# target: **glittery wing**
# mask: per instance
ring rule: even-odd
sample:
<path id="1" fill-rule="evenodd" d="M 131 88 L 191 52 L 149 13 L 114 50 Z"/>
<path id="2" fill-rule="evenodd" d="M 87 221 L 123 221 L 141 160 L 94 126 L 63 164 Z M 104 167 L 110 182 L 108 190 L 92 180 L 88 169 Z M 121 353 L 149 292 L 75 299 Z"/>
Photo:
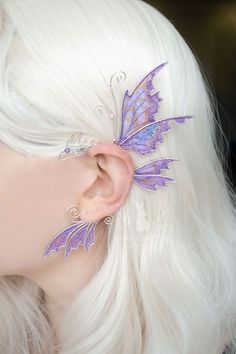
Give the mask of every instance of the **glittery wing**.
<path id="1" fill-rule="evenodd" d="M 81 227 L 77 228 L 71 235 L 67 242 L 65 254 L 65 258 L 67 258 L 71 250 L 72 249 L 77 250 L 79 246 L 80 245 L 84 246 L 86 251 L 88 251 L 88 248 L 95 243 L 94 232 L 94 230 L 98 221 L 94 223 L 85 223 L 81 222 Z"/>
<path id="2" fill-rule="evenodd" d="M 169 169 L 168 164 L 173 161 L 177 161 L 179 160 L 164 158 L 166 159 L 162 159 L 154 160 L 143 165 L 135 169 L 134 177 L 133 178 L 134 182 L 144 189 L 146 190 L 155 191 L 157 187 L 161 188 L 166 186 L 166 182 L 170 181 L 174 181 L 175 183 L 175 180 L 169 177 L 163 176 L 161 176 L 161 170 L 168 169 Z"/>
<path id="3" fill-rule="evenodd" d="M 68 227 L 59 232 L 49 243 L 45 250 L 44 255 L 45 256 L 49 256 L 47 255 L 51 252 L 58 252 L 60 248 L 65 247 L 68 239 L 75 229 L 76 230 L 78 227 L 78 223 L 71 225 Z"/>
<path id="4" fill-rule="evenodd" d="M 78 249 L 79 245 L 84 246 L 87 252 L 90 246 L 95 243 L 94 230 L 98 221 L 94 223 L 90 223 L 79 221 L 79 222 L 68 227 L 59 232 L 50 242 L 46 248 L 43 256 L 47 256 L 51 252 L 58 252 L 60 248 L 66 248 L 65 253 L 66 259 L 71 249 Z"/>
<path id="5" fill-rule="evenodd" d="M 192 116 L 185 116 L 181 117 L 177 117 L 171 118 L 159 121 L 155 121 L 146 125 L 130 135 L 119 144 L 125 149 L 130 149 L 142 155 L 150 153 L 156 150 L 156 145 L 163 143 L 163 138 L 162 134 L 170 130 L 170 125 L 169 127 L 168 121 L 173 120 L 178 123 L 184 123 L 186 119 L 192 118 Z"/>
<path id="6" fill-rule="evenodd" d="M 121 145 L 121 142 L 141 127 L 146 124 L 155 121 L 154 114 L 158 111 L 159 105 L 161 98 L 159 98 L 159 91 L 152 95 L 150 94 L 153 89 L 152 81 L 154 77 L 167 63 L 167 62 L 157 67 L 148 74 L 136 87 L 131 95 L 128 94 L 128 90 L 125 92 L 122 109 L 121 131 L 119 137 L 115 143 Z"/>

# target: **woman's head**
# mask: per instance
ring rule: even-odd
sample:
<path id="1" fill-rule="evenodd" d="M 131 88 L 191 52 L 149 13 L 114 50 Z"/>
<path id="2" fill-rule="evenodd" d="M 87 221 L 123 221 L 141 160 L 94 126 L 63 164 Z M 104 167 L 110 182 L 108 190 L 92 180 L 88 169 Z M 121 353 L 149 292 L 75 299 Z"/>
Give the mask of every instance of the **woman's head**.
<path id="1" fill-rule="evenodd" d="M 193 83 L 201 77 L 194 64 L 194 59 L 186 45 L 165 18 L 156 12 L 159 19 L 157 27 L 150 19 L 145 26 L 145 7 L 155 14 L 151 8 L 141 2 L 94 2 L 91 8 L 88 2 L 60 2 L 56 9 L 53 1 L 47 4 L 30 2 L 24 2 L 25 10 L 13 2 L 3 2 L 2 25 L 2 48 L 2 63 L 0 136 L 2 153 L 1 158 L 3 177 L 0 183 L 7 199 L 1 217 L 3 241 L 8 242 L 2 249 L 7 260 L 12 259 L 15 266 L 4 274 L 11 274 L 21 270 L 17 262 L 21 255 L 26 268 L 33 269 L 32 261 L 40 260 L 45 265 L 58 257 L 51 257 L 50 261 L 41 258 L 43 248 L 53 234 L 68 223 L 66 208 L 72 204 L 78 204 L 87 211 L 88 207 L 81 197 L 82 193 L 108 193 L 112 186 L 99 179 L 101 173 L 96 162 L 99 150 L 93 158 L 80 158 L 59 162 L 57 158 L 69 136 L 75 131 L 94 135 L 102 143 L 111 143 L 121 120 L 121 109 L 123 96 L 126 89 L 130 92 L 141 78 L 151 69 L 164 61 L 168 60 L 168 65 L 155 77 L 155 86 L 163 99 L 160 105 L 158 119 L 193 113 L 196 117 L 195 122 L 190 126 L 175 130 L 165 138 L 165 144 L 159 147 L 157 156 L 180 158 L 180 163 L 172 168 L 172 172 L 180 177 L 177 184 L 187 186 L 180 172 L 186 170 L 185 160 L 191 157 L 191 148 L 194 154 L 200 154 L 200 148 L 197 139 L 191 139 L 202 124 L 209 125 L 209 120 L 204 121 L 207 99 L 203 97 L 201 109 L 194 97 L 203 94 L 201 90 L 196 90 Z M 125 165 L 116 171 L 111 168 L 116 178 L 120 177 L 117 188 L 124 192 L 124 185 L 131 187 L 130 178 Z M 92 201 L 94 221 L 119 210 L 114 203 L 113 210 L 105 209 Z M 126 80 L 120 84 L 116 81 L 114 90 L 116 97 L 111 96 L 110 79 L 114 73 L 125 72 Z M 96 108 L 102 106 L 114 112 L 115 116 L 112 121 L 107 114 L 96 115 Z M 145 159 L 121 149 L 135 163 L 150 160 L 150 156 Z M 132 185 L 132 195 L 138 193 L 150 203 L 150 193 L 136 191 L 137 187 Z M 208 142 L 208 128 L 200 132 L 202 136 L 201 147 Z M 127 13 L 118 18 L 115 11 L 127 12 L 127 7 L 136 19 L 132 21 Z M 187 145 L 188 149 L 184 158 L 181 149 Z M 108 148 L 105 157 L 110 158 L 111 149 Z M 120 26 L 121 17 L 124 24 L 127 17 L 127 25 Z M 152 200 L 160 199 L 157 192 Z M 113 156 L 116 167 L 119 160 Z M 158 194 L 169 194 L 168 190 Z M 118 108 L 117 116 L 114 97 Z M 131 232 L 136 233 L 134 224 Z M 110 144 L 110 148 L 115 149 L 114 144 Z M 111 172 L 106 180 L 111 180 Z M 8 223 L 13 216 L 14 222 Z M 17 248 L 18 258 L 14 253 Z M 128 194 L 127 189 L 122 198 Z M 194 169 L 198 169 L 195 162 Z M 173 185 L 170 190 L 176 189 Z M 158 40 L 154 41 L 156 35 Z"/>
<path id="2" fill-rule="evenodd" d="M 233 260 L 235 216 L 230 197 L 230 187 L 226 183 L 216 146 L 216 129 L 212 103 L 198 64 L 187 44 L 173 26 L 161 13 L 142 1 L 132 0 L 64 0 L 60 1 L 0 0 L 2 23 L 0 39 L 0 177 L 0 193 L 4 202 L 0 210 L 0 271 L 2 275 L 24 275 L 34 280 L 46 291 L 51 283 L 51 294 L 64 286 L 68 292 L 71 285 L 91 266 L 87 279 L 74 289 L 76 299 L 61 321 L 58 331 L 62 347 L 60 353 L 155 353 L 218 353 L 225 337 L 235 326 L 235 264 Z M 122 99 L 126 90 L 132 91 L 141 78 L 158 65 L 167 61 L 168 65 L 156 77 L 153 84 L 162 99 L 156 119 L 186 115 L 195 116 L 191 122 L 180 127 L 174 127 L 151 158 L 170 157 L 178 159 L 178 163 L 172 164 L 168 175 L 178 182 L 150 194 L 132 183 L 134 167 L 150 160 L 150 156 L 144 158 L 111 143 L 117 132 L 115 128 L 120 124 Z M 89 222 L 115 213 L 115 219 L 109 231 L 101 226 L 98 242 L 86 254 L 82 248 L 70 254 L 67 266 L 62 251 L 45 259 L 43 255 L 44 248 L 53 235 L 69 223 L 65 211 L 69 205 L 78 203 L 86 210 Z M 57 157 L 74 131 L 92 135 L 102 143 L 95 146 L 86 156 L 58 161 Z M 110 78 L 117 72 L 126 73 L 126 80 L 115 85 L 113 97 L 110 88 Z M 106 109 L 98 116 L 96 108 L 102 105 L 115 114 L 114 119 L 110 119 Z M 34 326 L 28 310 L 18 317 L 28 320 L 26 327 Z M 16 291 L 8 285 L 2 295 Z M 46 351 L 42 339 L 41 350 L 34 348 L 34 353 Z M 22 291 L 27 289 L 22 280 Z M 36 345 L 36 335 L 31 342 Z M 26 302 L 24 295 L 19 301 Z"/>

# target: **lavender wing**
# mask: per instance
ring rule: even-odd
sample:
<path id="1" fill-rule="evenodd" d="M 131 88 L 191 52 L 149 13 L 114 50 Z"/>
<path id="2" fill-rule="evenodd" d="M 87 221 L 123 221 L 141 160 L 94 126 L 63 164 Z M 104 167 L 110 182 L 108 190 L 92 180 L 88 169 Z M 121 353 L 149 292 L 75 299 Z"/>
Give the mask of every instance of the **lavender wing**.
<path id="1" fill-rule="evenodd" d="M 167 159 L 162 159 L 154 160 L 137 168 L 135 171 L 133 179 L 135 183 L 139 185 L 141 187 L 146 190 L 155 191 L 157 187 L 161 188 L 166 186 L 166 182 L 173 181 L 175 182 L 175 180 L 169 177 L 163 176 L 161 176 L 161 170 L 168 169 L 169 169 L 168 164 L 173 161 L 179 161 L 175 159 L 171 159 L 165 158 Z"/>
<path id="2" fill-rule="evenodd" d="M 161 99 L 159 96 L 159 91 L 152 95 L 150 94 L 153 89 L 152 81 L 154 77 L 167 63 L 167 62 L 160 65 L 153 70 L 138 84 L 130 96 L 128 93 L 128 90 L 126 90 L 123 101 L 122 110 L 121 130 L 119 138 L 114 143 L 121 145 L 121 143 L 126 137 L 135 132 L 135 131 L 148 123 L 155 121 L 154 115 L 158 110 Z"/>
<path id="3" fill-rule="evenodd" d="M 48 256 L 50 252 L 58 252 L 60 248 L 65 247 L 68 239 L 73 231 L 78 227 L 78 223 L 71 225 L 68 227 L 67 227 L 58 233 L 49 243 L 45 250 L 44 255 L 44 256 Z"/>

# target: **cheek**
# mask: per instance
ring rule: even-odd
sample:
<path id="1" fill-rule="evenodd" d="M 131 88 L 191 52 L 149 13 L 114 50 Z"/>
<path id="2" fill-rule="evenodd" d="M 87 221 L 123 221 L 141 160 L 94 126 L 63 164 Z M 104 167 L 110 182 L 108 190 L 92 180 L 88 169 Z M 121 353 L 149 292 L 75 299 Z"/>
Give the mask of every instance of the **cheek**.
<path id="1" fill-rule="evenodd" d="M 60 225 L 60 221 L 63 222 L 62 216 L 66 202 L 63 198 L 63 193 L 60 193 L 63 184 L 62 180 L 58 181 L 51 171 L 46 168 L 40 167 L 26 172 L 24 169 L 11 170 L 1 187 L 0 228 L 0 275 L 15 274 L 23 274 L 30 269 L 32 270 L 47 263 L 43 255 L 44 249 L 51 237 L 57 232 Z M 62 220 L 57 219 L 56 215 Z"/>

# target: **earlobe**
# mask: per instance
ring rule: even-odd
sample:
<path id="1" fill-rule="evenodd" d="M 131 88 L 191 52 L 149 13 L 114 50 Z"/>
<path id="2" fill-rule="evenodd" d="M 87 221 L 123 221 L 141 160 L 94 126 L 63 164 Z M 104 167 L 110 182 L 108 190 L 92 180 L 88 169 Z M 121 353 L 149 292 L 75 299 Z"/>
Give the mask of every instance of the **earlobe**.
<path id="1" fill-rule="evenodd" d="M 92 186 L 83 193 L 81 203 L 86 211 L 86 217 L 82 220 L 92 222 L 101 219 L 106 216 L 114 214 L 124 202 L 127 197 L 132 184 L 134 172 L 134 165 L 129 153 L 116 144 L 98 144 L 89 149 L 88 157 L 95 158 L 97 163 L 97 168 L 98 174 L 96 179 Z"/>

